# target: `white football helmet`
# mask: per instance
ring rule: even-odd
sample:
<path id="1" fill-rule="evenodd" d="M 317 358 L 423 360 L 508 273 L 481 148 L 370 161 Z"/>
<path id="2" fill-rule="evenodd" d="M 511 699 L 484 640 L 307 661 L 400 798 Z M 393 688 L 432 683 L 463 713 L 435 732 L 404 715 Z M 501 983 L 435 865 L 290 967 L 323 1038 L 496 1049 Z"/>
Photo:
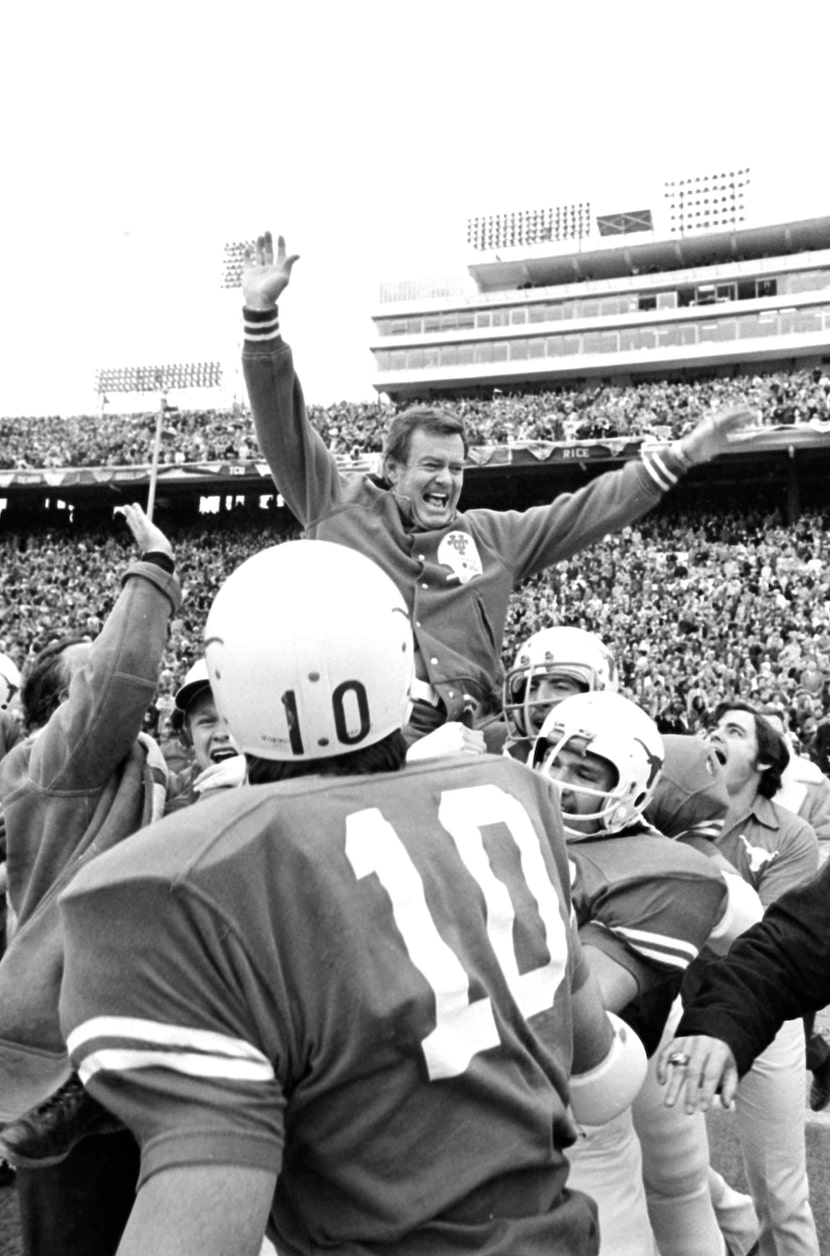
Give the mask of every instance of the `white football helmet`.
<path id="1" fill-rule="evenodd" d="M 617 774 L 617 781 L 607 792 L 569 783 L 559 789 L 596 797 L 596 810 L 588 815 L 562 811 L 565 833 L 574 837 L 586 837 L 585 830 L 568 825 L 568 821 L 596 821 L 601 834 L 613 834 L 629 826 L 640 816 L 652 797 L 664 759 L 664 744 L 654 721 L 630 700 L 616 693 L 592 692 L 573 696 L 561 701 L 548 715 L 533 748 L 531 766 L 548 776 L 558 754 L 565 747 L 600 756 L 611 763 Z"/>
<path id="2" fill-rule="evenodd" d="M 19 691 L 21 683 L 21 676 L 17 667 L 11 658 L 4 653 L 0 653 L 0 709 L 5 709 L 11 702 L 15 694 Z"/>
<path id="3" fill-rule="evenodd" d="M 529 637 L 519 649 L 513 666 L 505 678 L 503 693 L 503 708 L 512 736 L 522 738 L 533 738 L 539 733 L 542 724 L 552 705 L 550 698 L 536 695 L 534 681 L 541 676 L 567 678 L 582 686 L 586 692 L 607 691 L 616 692 L 618 687 L 616 663 L 613 654 L 596 634 L 574 627 L 553 627 L 541 630 Z"/>
<path id="4" fill-rule="evenodd" d="M 205 629 L 205 656 L 216 708 L 242 751 L 270 760 L 299 761 L 326 759 L 376 743 L 404 724 L 413 669 L 413 645 L 409 614 L 402 597 L 391 579 L 370 559 L 346 546 L 318 540 L 301 540 L 269 547 L 244 562 L 222 585 L 209 612 Z"/>

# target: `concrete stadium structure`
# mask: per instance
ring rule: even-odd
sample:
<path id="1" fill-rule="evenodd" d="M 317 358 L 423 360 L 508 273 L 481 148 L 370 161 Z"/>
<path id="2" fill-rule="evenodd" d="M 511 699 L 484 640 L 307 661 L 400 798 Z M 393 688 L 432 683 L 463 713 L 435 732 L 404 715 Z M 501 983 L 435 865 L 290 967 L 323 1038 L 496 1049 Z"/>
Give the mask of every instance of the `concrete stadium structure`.
<path id="1" fill-rule="evenodd" d="M 374 387 L 397 402 L 413 396 L 480 394 L 496 388 L 525 391 L 578 385 L 582 381 L 622 384 L 652 378 L 687 378 L 691 375 L 819 366 L 830 364 L 830 216 L 776 225 L 693 231 L 682 236 L 645 230 L 480 252 L 470 258 L 464 279 L 435 283 L 385 285 L 373 317 L 376 333 L 371 345 L 377 370 Z"/>

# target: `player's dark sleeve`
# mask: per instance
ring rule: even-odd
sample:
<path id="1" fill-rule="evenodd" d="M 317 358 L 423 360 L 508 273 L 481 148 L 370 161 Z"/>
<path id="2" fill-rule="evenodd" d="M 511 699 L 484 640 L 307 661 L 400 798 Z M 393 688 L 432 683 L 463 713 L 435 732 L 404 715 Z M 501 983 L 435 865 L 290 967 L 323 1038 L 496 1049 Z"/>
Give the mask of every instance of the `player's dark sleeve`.
<path id="1" fill-rule="evenodd" d="M 278 975 L 271 992 L 231 922 L 219 916 L 206 898 L 173 891 L 159 878 L 107 885 L 107 854 L 89 863 L 61 901 L 67 961 L 61 995 L 61 1024 L 73 1063 L 90 1092 L 133 1132 L 142 1149 L 142 1180 L 161 1169 L 180 1164 L 223 1163 L 280 1171 L 284 1101 L 276 1070 L 282 1050 L 268 1026 L 266 1009 L 277 1008 Z"/>
<path id="2" fill-rule="evenodd" d="M 602 926 L 624 942 L 637 958 L 662 972 L 682 973 L 699 952 L 721 913 L 726 891 L 722 878 L 713 870 L 712 876 L 674 874 L 635 876 L 624 882 L 609 883 L 592 901 L 591 921 Z M 583 944 L 589 940 L 583 933 Z"/>
<path id="3" fill-rule="evenodd" d="M 753 1060 L 771 1042 L 782 1022 L 825 1007 L 830 1001 L 830 864 L 809 882 L 790 891 L 768 907 L 762 920 L 737 939 L 726 957 L 706 961 L 699 966 L 699 983 L 694 994 L 687 997 L 685 1012 L 676 1032 L 677 1036 L 704 1034 L 726 1041 L 735 1055 L 740 1074 L 746 1073 Z"/>

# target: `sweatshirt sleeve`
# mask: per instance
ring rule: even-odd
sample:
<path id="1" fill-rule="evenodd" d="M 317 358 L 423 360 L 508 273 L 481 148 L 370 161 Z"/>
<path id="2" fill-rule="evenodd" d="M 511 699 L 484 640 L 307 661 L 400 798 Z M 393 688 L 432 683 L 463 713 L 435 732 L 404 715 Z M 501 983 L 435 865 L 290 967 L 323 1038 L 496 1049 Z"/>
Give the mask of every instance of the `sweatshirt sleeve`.
<path id="1" fill-rule="evenodd" d="M 336 461 L 309 421 L 300 382 L 295 373 L 292 351 L 280 336 L 278 310 L 254 311 L 246 308 L 243 313 L 244 324 L 243 371 L 259 444 L 268 464 L 276 487 L 293 513 L 304 527 L 311 525 L 329 507 L 338 503 L 341 497 L 341 483 Z"/>

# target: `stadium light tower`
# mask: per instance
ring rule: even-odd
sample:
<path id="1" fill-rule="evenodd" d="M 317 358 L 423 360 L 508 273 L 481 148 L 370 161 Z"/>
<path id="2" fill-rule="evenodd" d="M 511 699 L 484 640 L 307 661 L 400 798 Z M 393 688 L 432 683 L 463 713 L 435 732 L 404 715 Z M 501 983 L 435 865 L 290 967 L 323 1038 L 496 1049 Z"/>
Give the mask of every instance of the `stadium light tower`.
<path id="1" fill-rule="evenodd" d="M 670 210 L 670 232 L 683 235 L 688 233 L 738 227 L 746 221 L 746 190 L 750 183 L 750 168 L 743 168 L 669 181 L 664 184 L 664 195 Z"/>
<path id="2" fill-rule="evenodd" d="M 244 254 L 246 249 L 254 247 L 255 241 L 251 240 L 226 242 L 223 248 L 223 267 L 220 287 L 224 289 L 238 289 L 241 283 L 241 274 L 244 261 Z"/>
<path id="3" fill-rule="evenodd" d="M 219 285 L 221 289 L 238 292 L 241 286 L 241 279 L 245 250 L 255 246 L 255 239 L 227 241 L 223 247 L 222 271 Z M 233 373 L 233 396 L 235 405 L 240 403 L 243 393 L 240 361 L 241 363 L 241 336 L 237 339 Z"/>
<path id="4" fill-rule="evenodd" d="M 147 516 L 152 521 L 155 501 L 164 415 L 174 408 L 167 405 L 167 394 L 170 389 L 221 387 L 222 371 L 219 361 L 202 362 L 144 366 L 132 366 L 97 369 L 95 373 L 95 391 L 105 405 L 110 393 L 158 394 L 159 398 L 151 464 L 150 481 L 148 493 Z"/>

